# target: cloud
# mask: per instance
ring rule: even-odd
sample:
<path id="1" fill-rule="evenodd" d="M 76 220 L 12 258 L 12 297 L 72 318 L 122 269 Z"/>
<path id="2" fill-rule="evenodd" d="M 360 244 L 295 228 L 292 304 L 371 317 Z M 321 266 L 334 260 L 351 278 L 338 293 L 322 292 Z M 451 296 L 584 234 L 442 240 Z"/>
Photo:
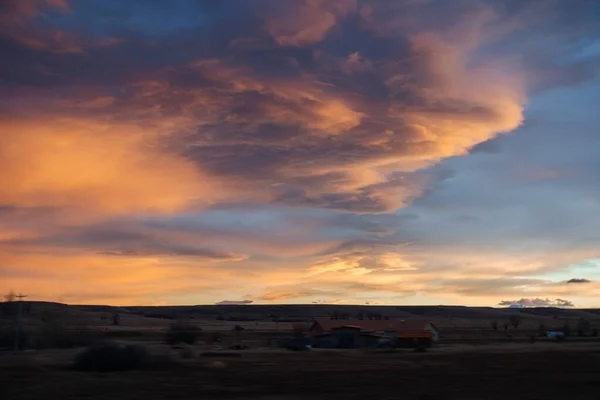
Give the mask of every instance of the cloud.
<path id="1" fill-rule="evenodd" d="M 522 305 L 528 307 L 556 307 L 563 308 L 574 307 L 574 305 L 571 301 L 558 298 L 556 299 L 552 299 L 544 298 L 546 299 L 538 298 L 522 298 L 521 300 L 510 301 L 504 300 L 497 304 L 503 306 L 509 306 L 515 304 Z"/>
<path id="2" fill-rule="evenodd" d="M 232 301 L 229 300 L 223 300 L 225 301 L 221 301 L 214 304 L 217 305 L 247 305 L 253 303 L 253 301 L 251 300 Z"/>
<path id="3" fill-rule="evenodd" d="M 266 3 L 266 29 L 275 39 L 278 43 L 284 46 L 299 46 L 310 45 L 323 39 L 329 30 L 333 28 L 339 20 L 357 9 L 357 0 L 301 0 L 290 4 L 286 4 L 270 2 Z"/>
<path id="4" fill-rule="evenodd" d="M 571 278 L 573 279 L 569 279 L 566 283 L 571 284 L 575 283 L 574 284 L 588 283 L 592 282 L 590 280 L 583 278 Z"/>
<path id="5" fill-rule="evenodd" d="M 95 169 L 86 168 L 81 159 L 65 158 L 65 168 L 88 172 L 82 179 L 96 186 L 80 188 L 83 193 L 99 192 L 88 200 L 74 188 L 65 194 L 61 186 L 42 177 L 36 180 L 44 188 L 32 187 L 31 192 L 46 191 L 46 198 L 73 205 L 120 210 L 133 209 L 177 209 L 195 203 L 217 202 L 242 195 L 255 201 L 362 212 L 385 212 L 404 206 L 421 193 L 424 183 L 411 174 L 449 156 L 465 154 L 469 148 L 498 134 L 512 130 L 520 124 L 526 86 L 511 73 L 499 74 L 496 66 L 468 64 L 469 54 L 478 47 L 466 50 L 444 38 L 444 31 L 402 32 L 389 30 L 378 43 L 378 33 L 355 14 L 356 3 L 323 1 L 298 2 L 291 6 L 270 1 L 250 12 L 265 21 L 264 27 L 277 38 L 278 46 L 265 42 L 263 49 L 252 51 L 231 50 L 236 56 L 218 58 L 216 49 L 189 52 L 189 42 L 215 28 L 200 25 L 192 36 L 155 38 L 154 48 L 143 44 L 146 33 L 137 33 L 104 49 L 87 47 L 84 54 L 51 54 L 33 66 L 26 50 L 12 61 L 21 71 L 37 69 L 34 80 L 10 71 L 17 97 L 6 107 L 23 115 L 33 115 L 37 125 L 26 127 L 21 120 L 5 128 L 17 132 L 4 143 L 11 148 L 18 137 L 57 137 L 45 149 L 62 140 L 55 129 L 45 127 L 57 124 L 49 115 L 63 114 L 69 125 L 98 126 L 101 132 L 80 133 L 81 129 L 68 126 L 59 128 L 72 147 L 63 150 L 69 154 L 88 152 Z M 345 20 L 348 25 L 343 35 L 358 46 L 340 57 L 333 51 L 314 47 L 318 44 L 341 39 L 328 36 L 331 27 Z M 103 151 L 118 154 L 108 146 L 128 146 L 129 152 L 119 166 L 93 161 L 98 148 L 93 140 L 107 140 Z M 165 165 L 164 175 L 184 175 L 182 179 L 165 183 L 143 158 L 165 158 L 154 165 Z M 141 185 L 121 184 L 107 176 L 113 170 L 124 171 L 122 176 L 134 176 L 148 170 L 147 176 L 129 180 Z M 67 58 L 90 64 L 84 75 L 79 69 L 65 73 L 62 66 Z M 248 37 L 259 34 L 261 27 L 248 19 L 240 28 Z M 30 201 L 25 193 L 16 192 L 6 201 L 10 204 Z M 25 152 L 13 155 L 12 164 L 26 165 Z M 104 62 L 112 58 L 121 60 L 119 71 Z M 122 193 L 122 198 L 104 200 L 105 192 Z M 288 46 L 314 46 L 311 50 L 283 49 Z M 75 7 L 67 17 L 90 12 Z M 74 94 L 67 89 L 73 85 L 86 89 Z M 162 60 L 154 56 L 162 48 L 167 52 Z M 161 196 L 148 196 L 162 185 Z M 226 187 L 214 188 L 216 181 Z M 141 64 L 138 59 L 153 60 Z M 49 185 L 57 193 L 47 192 Z M 291 17 L 297 25 L 286 22 Z"/>
<path id="6" fill-rule="evenodd" d="M 1 121 L 0 128 L 3 132 L 3 139 L 0 145 L 0 162 L 5 173 L 0 178 L 0 203 L 24 207 L 81 207 L 87 209 L 113 212 L 134 211 L 174 211 L 185 207 L 198 198 L 200 202 L 208 200 L 207 193 L 214 193 L 215 188 L 211 188 L 211 180 L 188 161 L 173 154 L 155 142 L 155 132 L 132 124 L 108 123 L 91 119 L 48 118 L 30 121 Z"/>
<path id="7" fill-rule="evenodd" d="M 263 301 L 356 301 L 401 301 L 408 295 L 433 301 L 489 302 L 489 294 L 517 297 L 529 293 L 571 297 L 568 285 L 550 285 L 564 279 L 545 276 L 597 255 L 594 219 L 598 191 L 592 173 L 598 168 L 592 127 L 552 124 L 531 135 L 523 111 L 536 118 L 534 97 L 560 92 L 560 87 L 594 79 L 596 56 L 584 38 L 597 35 L 597 24 L 586 17 L 594 2 L 494 2 L 309 0 L 237 2 L 181 0 L 176 7 L 154 1 L 91 2 L 32 0 L 7 2 L 0 15 L 0 51 L 9 60 L 0 66 L 0 262 L 10 280 L 0 284 L 74 301 L 114 301 L 185 302 L 191 298 L 211 303 L 239 289 Z M 598 103 L 592 95 L 570 114 L 575 121 L 592 120 L 584 105 Z M 563 113 L 562 93 L 552 100 L 552 119 Z M 549 186 L 566 179 L 568 190 L 557 192 Z M 566 156 L 576 147 L 576 162 Z M 502 135 L 521 127 L 515 135 Z"/>

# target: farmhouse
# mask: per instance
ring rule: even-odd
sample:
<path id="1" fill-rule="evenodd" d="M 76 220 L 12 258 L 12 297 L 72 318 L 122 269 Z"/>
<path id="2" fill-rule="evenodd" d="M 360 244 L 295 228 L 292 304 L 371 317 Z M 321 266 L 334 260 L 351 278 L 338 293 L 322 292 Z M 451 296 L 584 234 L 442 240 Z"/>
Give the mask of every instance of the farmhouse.
<path id="1" fill-rule="evenodd" d="M 430 346 L 439 340 L 439 332 L 437 328 L 432 322 L 415 320 L 346 320 L 316 319 L 311 326 L 309 331 L 313 337 L 323 340 L 328 340 L 333 347 L 347 348 L 364 347 L 373 347 L 387 343 L 400 347 L 407 347 Z"/>

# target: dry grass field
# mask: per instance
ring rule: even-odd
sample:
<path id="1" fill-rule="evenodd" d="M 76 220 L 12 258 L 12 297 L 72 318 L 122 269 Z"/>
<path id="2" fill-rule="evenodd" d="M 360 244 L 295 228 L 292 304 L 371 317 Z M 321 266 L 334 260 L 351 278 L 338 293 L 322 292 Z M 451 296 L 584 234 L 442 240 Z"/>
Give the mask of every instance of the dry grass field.
<path id="1" fill-rule="evenodd" d="M 336 351 L 326 350 L 301 353 L 278 351 L 248 351 L 238 358 L 207 358 L 197 354 L 192 360 L 176 360 L 151 369 L 106 373 L 69 371 L 67 354 L 42 355 L 22 354 L 17 357 L 1 356 L 0 361 L 0 375 L 2 399 L 149 399 L 307 399 L 343 398 L 352 399 L 563 399 L 597 399 L 600 388 L 600 345 L 553 344 L 536 346 L 520 345 L 499 345 L 473 350 L 461 345 L 455 348 L 450 345 L 422 354 L 407 352 Z"/>
<path id="2" fill-rule="evenodd" d="M 409 350 L 380 350 L 364 349 L 344 350 L 316 349 L 306 352 L 297 352 L 281 349 L 277 341 L 292 336 L 293 319 L 309 318 L 299 306 L 274 319 L 271 310 L 253 306 L 246 309 L 209 309 L 211 316 L 204 309 L 195 314 L 186 311 L 185 321 L 203 329 L 195 344 L 168 345 L 164 343 L 164 334 L 175 320 L 164 316 L 171 312 L 180 322 L 183 318 L 177 309 L 162 309 L 160 319 L 147 315 L 148 310 L 119 310 L 119 325 L 114 325 L 112 310 L 96 308 L 37 304 L 24 318 L 25 329 L 43 332 L 50 317 L 61 319 L 62 329 L 91 332 L 99 339 L 143 346 L 152 361 L 134 369 L 114 372 L 92 372 L 73 369 L 74 358 L 83 348 L 34 348 L 19 352 L 8 350 L 0 351 L 0 398 L 9 400 L 74 399 L 281 399 L 474 399 L 600 399 L 600 339 L 594 336 L 572 337 L 562 343 L 539 337 L 533 344 L 530 339 L 541 323 L 549 328 L 569 323 L 574 329 L 581 318 L 588 318 L 590 329 L 600 325 L 595 310 L 518 310 L 421 308 L 417 314 L 395 309 L 404 318 L 429 318 L 440 326 L 442 339 L 439 345 L 425 353 L 416 353 Z M 518 312 L 521 319 L 518 329 L 512 326 L 504 331 L 503 322 Z M 247 350 L 229 350 L 235 344 L 247 346 Z M 498 331 L 491 328 L 492 320 L 500 323 Z M 219 342 L 205 339 L 214 335 L 221 337 Z"/>

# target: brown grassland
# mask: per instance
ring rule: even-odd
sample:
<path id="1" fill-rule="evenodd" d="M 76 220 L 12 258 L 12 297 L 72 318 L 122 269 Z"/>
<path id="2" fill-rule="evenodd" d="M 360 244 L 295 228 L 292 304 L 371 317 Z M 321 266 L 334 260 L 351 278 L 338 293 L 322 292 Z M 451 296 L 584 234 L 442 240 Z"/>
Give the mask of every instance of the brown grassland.
<path id="1" fill-rule="evenodd" d="M 384 350 L 362 349 L 348 350 L 316 349 L 305 352 L 289 351 L 278 347 L 278 341 L 292 336 L 292 326 L 310 320 L 311 316 L 325 316 L 333 311 L 356 313 L 355 309 L 314 306 L 265 307 L 259 306 L 119 309 L 119 323 L 115 326 L 112 317 L 116 309 L 34 303 L 23 319 L 24 330 L 43 332 L 49 320 L 60 319 L 61 332 L 72 331 L 94 333 L 94 340 L 113 340 L 121 343 L 143 345 L 155 361 L 136 369 L 114 372 L 96 372 L 73 370 L 73 359 L 82 348 L 33 348 L 18 352 L 8 349 L 0 350 L 0 399 L 14 400 L 61 399 L 320 399 L 592 399 L 600 399 L 600 339 L 590 332 L 578 337 L 575 326 L 585 317 L 591 331 L 600 325 L 600 315 L 594 310 L 529 309 L 519 310 L 449 307 L 395 308 L 361 308 L 359 312 L 380 312 L 394 318 L 428 318 L 440 326 L 441 340 L 438 346 L 424 353 L 416 353 L 409 350 Z M 192 345 L 168 345 L 164 343 L 164 333 L 172 322 L 172 317 L 202 328 L 198 341 Z M 530 339 L 543 325 L 547 329 L 563 327 L 565 323 L 573 328 L 572 336 L 562 343 L 543 338 Z M 519 315 L 519 326 L 504 328 L 511 315 Z M 229 350 L 230 345 L 246 345 L 248 350 Z M 3 315 L 3 323 L 10 323 L 11 317 Z M 498 330 L 492 329 L 493 321 L 498 321 Z M 218 342 L 206 338 L 223 337 Z"/>

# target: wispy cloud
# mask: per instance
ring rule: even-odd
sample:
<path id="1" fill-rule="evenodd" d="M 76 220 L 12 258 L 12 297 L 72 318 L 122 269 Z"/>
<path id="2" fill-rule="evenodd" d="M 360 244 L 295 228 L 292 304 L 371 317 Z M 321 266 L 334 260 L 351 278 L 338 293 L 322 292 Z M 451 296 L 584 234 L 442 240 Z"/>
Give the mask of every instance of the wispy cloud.
<path id="1" fill-rule="evenodd" d="M 520 300 L 510 301 L 501 301 L 498 305 L 504 306 L 517 305 L 522 305 L 528 307 L 561 307 L 559 308 L 573 307 L 575 306 L 571 301 L 559 298 L 555 299 L 541 298 L 521 298 Z"/>
<path id="2" fill-rule="evenodd" d="M 573 279 L 569 279 L 566 283 L 571 284 L 575 284 L 590 283 L 591 281 L 587 279 L 583 278 L 571 278 Z"/>

